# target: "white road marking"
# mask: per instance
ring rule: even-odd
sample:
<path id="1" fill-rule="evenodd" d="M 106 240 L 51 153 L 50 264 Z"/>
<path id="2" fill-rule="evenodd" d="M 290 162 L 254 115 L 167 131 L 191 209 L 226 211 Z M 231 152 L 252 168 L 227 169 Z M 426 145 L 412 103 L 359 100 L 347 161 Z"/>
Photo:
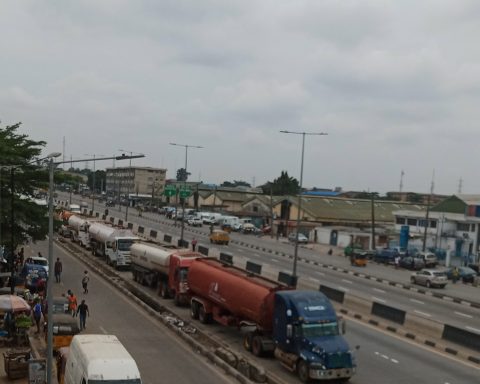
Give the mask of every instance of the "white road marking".
<path id="1" fill-rule="evenodd" d="M 391 359 L 392 362 L 396 364 L 400 363 L 399 362 L 399 361 L 395 359 Z"/>
<path id="2" fill-rule="evenodd" d="M 463 313 L 455 311 L 454 313 L 460 316 L 468 318 L 472 318 L 473 316 Z"/>
<path id="3" fill-rule="evenodd" d="M 258 257 L 262 256 L 258 253 L 253 253 L 254 256 Z"/>
<path id="4" fill-rule="evenodd" d="M 321 282 L 319 280 L 313 277 L 309 277 L 308 279 L 313 282 L 317 283 Z"/>
<path id="5" fill-rule="evenodd" d="M 382 356 L 383 358 L 388 360 L 389 358 L 387 355 L 381 354 L 381 358 Z"/>
<path id="6" fill-rule="evenodd" d="M 321 276 L 325 276 L 325 273 L 319 271 L 315 272 Z"/>
<path id="7" fill-rule="evenodd" d="M 472 331 L 480 333 L 480 329 L 475 328 L 468 326 L 466 326 L 466 329 L 468 329 Z"/>
<path id="8" fill-rule="evenodd" d="M 108 334 L 110 333 L 108 332 L 101 326 L 99 327 L 103 334 L 107 335 Z"/>
<path id="9" fill-rule="evenodd" d="M 346 291 L 344 292 L 349 292 L 349 289 L 341 286 L 337 287 L 341 290 Z"/>
<path id="10" fill-rule="evenodd" d="M 414 310 L 414 312 L 420 315 L 427 317 L 431 317 L 431 315 L 427 313 L 416 310 Z"/>
<path id="11" fill-rule="evenodd" d="M 387 303 L 385 302 L 387 301 L 380 298 L 378 298 L 374 296 L 372 296 L 372 299 L 379 302 L 383 303 Z"/>
<path id="12" fill-rule="evenodd" d="M 349 284 L 353 284 L 353 282 L 349 280 L 344 279 L 340 280 L 342 281 Z"/>
<path id="13" fill-rule="evenodd" d="M 415 299 L 411 299 L 409 300 L 415 303 L 424 305 L 425 303 L 419 300 Z"/>
<path id="14" fill-rule="evenodd" d="M 373 288 L 374 291 L 381 293 L 385 293 L 387 292 L 383 290 L 378 288 Z"/>
<path id="15" fill-rule="evenodd" d="M 278 264 L 279 260 L 277 259 L 272 259 L 274 258 L 270 259 L 272 262 L 277 262 Z"/>

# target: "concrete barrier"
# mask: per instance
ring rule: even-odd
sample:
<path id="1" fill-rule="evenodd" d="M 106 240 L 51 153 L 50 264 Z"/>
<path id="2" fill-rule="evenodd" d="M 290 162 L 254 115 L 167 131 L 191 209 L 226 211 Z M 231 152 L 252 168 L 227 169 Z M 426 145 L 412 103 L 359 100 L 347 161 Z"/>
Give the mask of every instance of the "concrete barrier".
<path id="1" fill-rule="evenodd" d="M 443 327 L 444 325 L 431 319 L 425 318 L 420 316 L 407 313 L 405 319 L 403 326 L 414 333 L 436 339 L 441 339 L 443 332 Z"/>

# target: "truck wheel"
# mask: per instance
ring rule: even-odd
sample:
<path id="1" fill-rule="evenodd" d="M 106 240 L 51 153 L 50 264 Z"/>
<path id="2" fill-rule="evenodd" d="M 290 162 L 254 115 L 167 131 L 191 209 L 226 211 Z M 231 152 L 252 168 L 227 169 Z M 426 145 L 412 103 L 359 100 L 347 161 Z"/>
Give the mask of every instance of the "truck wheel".
<path id="1" fill-rule="evenodd" d="M 247 332 L 249 333 L 246 333 L 243 341 L 243 345 L 245 349 L 246 350 L 250 352 L 252 351 L 252 343 L 253 333 L 251 332 Z"/>
<path id="2" fill-rule="evenodd" d="M 192 320 L 193 319 L 198 319 L 199 317 L 199 312 L 198 303 L 194 301 L 192 301 L 191 304 L 191 308 L 190 312 Z"/>
<path id="3" fill-rule="evenodd" d="M 163 281 L 160 283 L 160 296 L 161 294 L 162 298 L 167 299 L 169 298 L 167 283 Z"/>
<path id="4" fill-rule="evenodd" d="M 304 383 L 308 383 L 310 379 L 309 375 L 309 371 L 308 364 L 303 360 L 299 360 L 297 364 L 297 373 L 299 377 L 300 381 L 301 381 Z"/>
<path id="5" fill-rule="evenodd" d="M 264 352 L 263 349 L 260 335 L 253 335 L 252 340 L 251 346 L 252 348 L 252 352 L 255 356 L 259 357 L 263 355 Z"/>
<path id="6" fill-rule="evenodd" d="M 205 307 L 202 304 L 199 309 L 199 320 L 202 324 L 206 324 L 210 323 L 211 319 L 211 315 L 206 313 Z"/>

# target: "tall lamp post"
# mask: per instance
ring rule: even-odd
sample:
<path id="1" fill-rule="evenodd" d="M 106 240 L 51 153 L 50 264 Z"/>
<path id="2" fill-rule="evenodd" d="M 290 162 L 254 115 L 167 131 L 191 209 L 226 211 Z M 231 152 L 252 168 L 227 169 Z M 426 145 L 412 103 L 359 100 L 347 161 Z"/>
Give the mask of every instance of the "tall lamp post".
<path id="1" fill-rule="evenodd" d="M 125 214 L 125 222 L 128 222 L 128 210 L 130 203 L 130 186 L 131 184 L 129 179 L 127 182 L 127 202 Z M 132 158 L 141 157 L 145 157 L 141 154 L 138 154 L 134 156 L 134 152 L 125 150 L 123 149 L 119 149 L 119 151 L 130 153 L 129 170 L 129 176 L 132 171 L 131 166 L 131 160 Z M 134 176 L 133 175 L 132 180 L 132 184 L 134 181 Z"/>
<path id="2" fill-rule="evenodd" d="M 65 163 L 74 162 L 83 162 L 105 160 L 113 160 L 111 159 L 121 160 L 144 157 L 144 154 L 133 156 L 127 156 L 123 154 L 122 156 L 97 158 L 91 159 L 85 159 L 79 160 L 54 162 L 52 157 L 57 157 L 61 155 L 60 153 L 55 153 L 50 155 L 49 170 L 49 230 L 48 253 L 48 262 L 50 266 L 53 265 L 53 207 L 54 171 L 57 166 Z M 52 384 L 53 354 L 53 321 L 48 321 L 47 334 L 47 384 Z M 47 307 L 50 312 L 53 307 L 53 279 L 49 278 L 47 282 Z"/>
<path id="3" fill-rule="evenodd" d="M 306 135 L 311 136 L 320 136 L 327 135 L 327 133 L 319 132 L 318 133 L 312 132 L 299 132 L 293 131 L 281 130 L 280 133 L 302 135 L 302 147 L 301 158 L 300 181 L 298 196 L 297 211 L 296 230 L 293 265 L 293 269 L 292 273 L 295 278 L 297 270 L 298 248 L 298 239 L 300 223 L 301 207 L 301 197 L 303 178 L 304 155 L 305 137 Z"/>
<path id="4" fill-rule="evenodd" d="M 190 145 L 186 144 L 170 143 L 170 145 L 184 147 L 185 149 L 185 169 L 184 186 L 184 190 L 186 190 L 186 183 L 188 176 L 187 168 L 188 164 L 188 148 L 195 148 L 199 149 L 203 148 L 202 146 Z M 182 202 L 182 214 L 181 229 L 181 233 L 180 240 L 182 247 L 184 242 L 184 238 L 185 206 L 185 201 L 186 197 L 183 197 Z"/>

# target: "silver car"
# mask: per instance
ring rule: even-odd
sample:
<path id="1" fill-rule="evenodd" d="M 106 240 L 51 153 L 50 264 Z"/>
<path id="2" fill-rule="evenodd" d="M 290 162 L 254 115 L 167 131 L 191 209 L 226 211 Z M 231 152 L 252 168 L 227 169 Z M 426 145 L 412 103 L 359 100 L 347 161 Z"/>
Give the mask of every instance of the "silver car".
<path id="1" fill-rule="evenodd" d="M 419 271 L 412 274 L 410 279 L 412 284 L 419 284 L 424 285 L 429 288 L 432 287 L 437 287 L 444 288 L 447 284 L 448 280 L 447 276 L 445 272 L 433 269 L 423 269 Z"/>

